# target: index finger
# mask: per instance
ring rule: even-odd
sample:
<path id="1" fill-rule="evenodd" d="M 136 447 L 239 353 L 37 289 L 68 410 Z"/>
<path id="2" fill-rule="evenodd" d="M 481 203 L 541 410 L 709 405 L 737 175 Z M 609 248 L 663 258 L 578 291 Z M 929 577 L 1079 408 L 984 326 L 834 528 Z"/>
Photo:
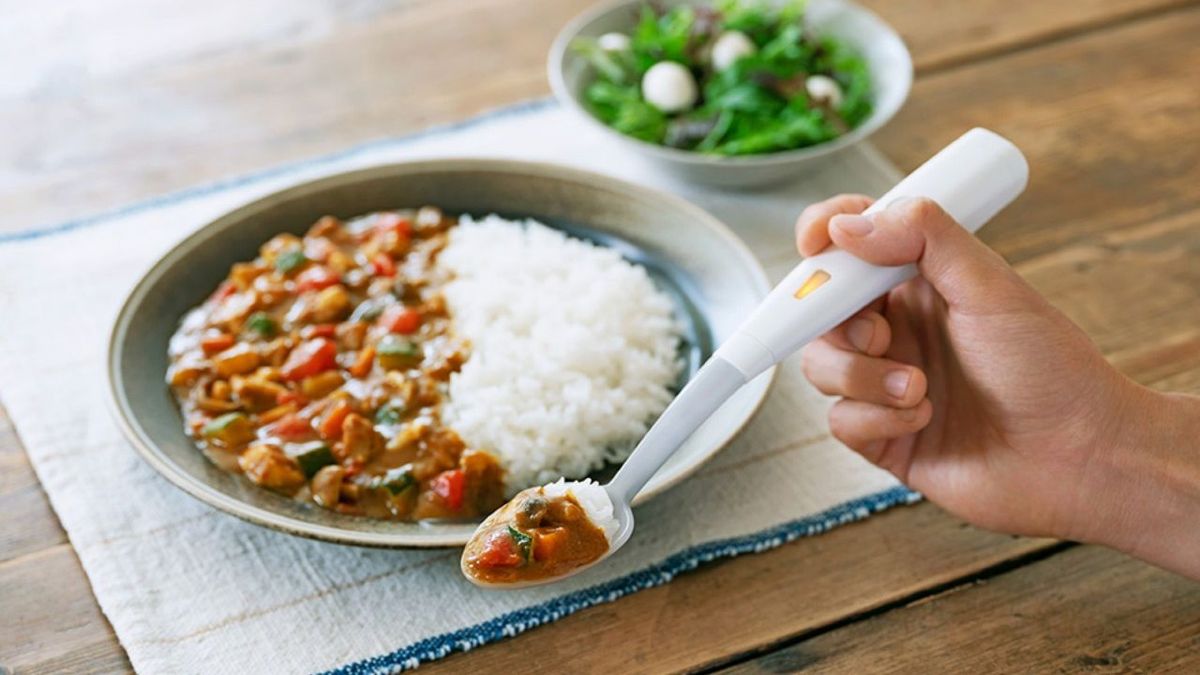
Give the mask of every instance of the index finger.
<path id="1" fill-rule="evenodd" d="M 829 221 L 833 216 L 841 214 L 859 214 L 873 203 L 873 198 L 859 194 L 843 194 L 808 206 L 801 213 L 796 224 L 796 247 L 803 256 L 811 256 L 826 248 L 831 242 L 828 230 Z"/>

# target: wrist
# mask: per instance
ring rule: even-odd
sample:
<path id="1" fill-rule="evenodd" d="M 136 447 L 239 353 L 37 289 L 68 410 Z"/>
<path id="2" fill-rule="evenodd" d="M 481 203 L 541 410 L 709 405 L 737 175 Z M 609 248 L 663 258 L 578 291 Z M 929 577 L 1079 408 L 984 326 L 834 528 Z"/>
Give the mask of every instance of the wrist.
<path id="1" fill-rule="evenodd" d="M 1079 540 L 1109 546 L 1152 563 L 1200 579 L 1200 397 L 1156 392 L 1129 382 L 1129 388 L 1115 414 L 1110 419 L 1106 439 L 1095 451 L 1089 490 L 1091 509 L 1080 517 Z"/>

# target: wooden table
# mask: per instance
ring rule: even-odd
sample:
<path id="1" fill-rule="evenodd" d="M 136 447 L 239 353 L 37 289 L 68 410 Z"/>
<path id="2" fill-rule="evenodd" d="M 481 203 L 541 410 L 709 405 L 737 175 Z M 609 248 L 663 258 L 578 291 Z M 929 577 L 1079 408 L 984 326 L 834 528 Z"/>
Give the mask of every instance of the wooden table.
<path id="1" fill-rule="evenodd" d="M 553 33 L 591 0 L 369 0 L 341 3 L 217 0 L 191 4 L 130 0 L 77 2 L 11 5 L 0 21 L 13 27 L 0 49 L 0 230 L 22 229 L 87 214 L 186 186 L 460 118 L 502 104 L 547 94 L 542 62 Z M 910 102 L 876 142 L 901 168 L 910 169 L 969 126 L 986 125 L 1014 139 L 1034 166 L 1030 190 L 982 235 L 1059 307 L 1085 328 L 1113 362 L 1136 380 L 1164 389 L 1200 392 L 1200 3 L 1180 0 L 972 0 L 868 0 L 905 37 L 914 53 L 918 75 Z M 789 671 L 1200 671 L 1200 586 L 1105 549 L 984 533 L 922 503 L 762 554 L 711 564 L 668 585 L 588 610 L 523 636 L 435 663 L 428 671 L 554 672 L 553 660 L 529 658 L 532 646 L 575 659 L 581 671 L 652 672 L 684 670 Z M 129 667 L 12 429 L 0 413 L 0 665 L 21 672 L 125 670 Z"/>

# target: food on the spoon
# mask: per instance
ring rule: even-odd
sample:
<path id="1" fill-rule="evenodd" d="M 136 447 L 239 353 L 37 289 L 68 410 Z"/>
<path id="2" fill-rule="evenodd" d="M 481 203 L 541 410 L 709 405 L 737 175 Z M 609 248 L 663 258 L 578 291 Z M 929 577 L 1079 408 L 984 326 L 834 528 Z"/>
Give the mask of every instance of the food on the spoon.
<path id="1" fill-rule="evenodd" d="M 486 583 L 503 584 L 533 581 L 562 576 L 597 560 L 607 552 L 618 527 L 611 501 L 602 487 L 592 481 L 576 482 L 560 482 L 524 490 L 482 524 L 463 551 L 462 569 L 473 578 Z"/>
<path id="2" fill-rule="evenodd" d="M 815 33 L 806 24 L 803 0 L 716 0 L 710 5 L 682 3 L 669 7 L 650 2 L 642 6 L 640 19 L 628 35 L 610 32 L 597 38 L 578 37 L 571 46 L 587 60 L 593 78 L 583 92 L 584 103 L 596 118 L 622 133 L 652 143 L 717 155 L 745 155 L 791 150 L 829 141 L 862 124 L 872 112 L 870 77 L 864 61 L 839 39 Z"/>
<path id="3" fill-rule="evenodd" d="M 518 223 L 494 217 L 458 222 L 432 207 L 370 214 L 346 221 L 323 217 L 302 237 L 281 233 L 264 244 L 255 260 L 236 264 L 214 294 L 186 316 L 171 342 L 168 379 L 184 414 L 187 431 L 213 462 L 262 486 L 342 513 L 399 520 L 475 520 L 489 513 L 517 490 L 563 476 L 578 478 L 624 456 L 669 400 L 679 372 L 678 331 L 670 302 L 642 270 L 614 253 L 531 222 Z"/>

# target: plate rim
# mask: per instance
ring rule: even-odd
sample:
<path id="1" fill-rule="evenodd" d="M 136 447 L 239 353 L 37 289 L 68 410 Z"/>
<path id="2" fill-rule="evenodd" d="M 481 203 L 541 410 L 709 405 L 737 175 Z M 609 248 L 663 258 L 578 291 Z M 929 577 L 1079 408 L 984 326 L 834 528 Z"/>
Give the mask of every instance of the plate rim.
<path id="1" fill-rule="evenodd" d="M 204 221 L 159 256 L 142 272 L 123 300 L 109 330 L 105 355 L 106 401 L 110 413 L 127 441 L 147 464 L 170 483 L 206 505 L 253 524 L 294 535 L 337 544 L 386 549 L 456 547 L 465 544 L 475 524 L 453 524 L 450 532 L 430 532 L 415 539 L 412 533 L 358 532 L 302 520 L 244 502 L 215 488 L 178 467 L 136 423 L 136 413 L 121 385 L 118 353 L 128 331 L 130 316 L 154 282 L 221 222 L 282 196 L 311 189 L 322 184 L 350 181 L 374 174 L 402 170 L 412 174 L 476 170 L 504 173 L 518 173 L 560 181 L 564 179 L 657 201 L 693 216 L 692 221 L 718 235 L 739 259 L 761 297 L 771 288 L 764 268 L 745 243 L 724 223 L 704 209 L 675 194 L 629 182 L 619 178 L 553 162 L 476 157 L 434 158 L 382 163 L 322 174 L 254 196 Z M 777 378 L 778 366 L 773 366 L 767 373 L 744 386 L 757 388 L 749 411 L 739 425 L 731 427 L 705 457 L 637 495 L 632 504 L 638 506 L 685 480 L 721 451 L 756 418 Z"/>

